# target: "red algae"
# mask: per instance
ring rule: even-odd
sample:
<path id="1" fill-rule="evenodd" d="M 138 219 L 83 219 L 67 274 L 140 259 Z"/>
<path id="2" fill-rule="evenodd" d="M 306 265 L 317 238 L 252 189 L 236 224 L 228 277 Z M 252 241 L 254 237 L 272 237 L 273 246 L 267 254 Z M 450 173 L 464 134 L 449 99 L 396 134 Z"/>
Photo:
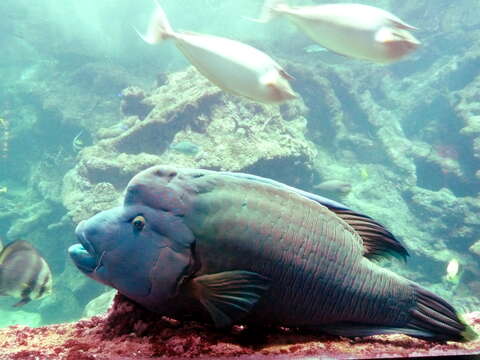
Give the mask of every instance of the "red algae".
<path id="1" fill-rule="evenodd" d="M 298 332 L 287 329 L 272 330 L 261 334 L 245 335 L 240 326 L 233 332 L 219 332 L 206 325 L 189 321 L 183 323 L 151 313 L 132 303 L 122 296 L 117 294 L 113 306 L 105 316 L 92 318 L 72 323 L 51 325 L 38 328 L 13 326 L 0 330 L 0 359 L 11 359 L 110 360 L 144 360 L 158 358 L 190 358 L 283 359 L 315 357 L 338 359 L 360 359 L 465 355 L 480 354 L 480 340 L 468 343 L 445 342 L 447 343 L 430 342 L 401 335 L 376 336 L 352 339 Z M 465 316 L 467 321 L 480 331 L 480 311 Z"/>

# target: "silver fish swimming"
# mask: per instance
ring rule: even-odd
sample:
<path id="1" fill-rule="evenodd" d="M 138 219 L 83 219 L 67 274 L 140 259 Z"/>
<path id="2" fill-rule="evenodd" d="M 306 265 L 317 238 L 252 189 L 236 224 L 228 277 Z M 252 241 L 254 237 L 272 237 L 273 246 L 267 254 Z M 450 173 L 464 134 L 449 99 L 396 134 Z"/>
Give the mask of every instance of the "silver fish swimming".
<path id="1" fill-rule="evenodd" d="M 259 21 L 267 22 L 276 17 L 282 15 L 286 17 L 315 42 L 332 51 L 350 57 L 384 64 L 398 61 L 419 47 L 421 43 L 408 31 L 417 29 L 406 23 L 394 15 L 384 10 L 369 5 L 346 3 L 317 5 L 313 6 L 290 6 L 281 0 L 266 0 Z"/>
<path id="2" fill-rule="evenodd" d="M 268 55 L 253 47 L 243 43 L 222 37 L 186 32 L 174 32 L 161 6 L 156 2 L 156 8 L 153 14 L 146 34 L 144 35 L 137 31 L 144 41 L 151 44 L 155 44 L 167 39 L 172 39 L 177 47 L 200 73 L 220 88 L 230 93 L 248 98 L 254 101 L 264 103 L 279 103 L 298 97 L 291 88 L 288 80 L 294 79 L 283 68 Z"/>
<path id="3" fill-rule="evenodd" d="M 321 191 L 334 193 L 347 194 L 351 191 L 352 187 L 351 184 L 344 181 L 333 179 L 329 180 L 327 180 L 313 186 L 314 189 Z"/>
<path id="4" fill-rule="evenodd" d="M 76 231 L 79 242 L 69 248 L 69 254 L 78 268 L 89 277 L 117 289 L 122 294 L 152 311 L 177 318 L 185 315 L 208 316 L 217 327 L 224 328 L 236 324 L 300 327 L 345 336 L 367 336 L 377 334 L 401 333 L 425 339 L 467 341 L 478 336 L 446 301 L 421 286 L 378 265 L 371 260 L 388 255 L 404 258 L 408 253 L 389 231 L 368 216 L 356 212 L 337 202 L 264 178 L 247 174 L 157 166 L 138 173 L 128 184 L 123 205 L 100 213 L 78 225 Z"/>
<path id="5" fill-rule="evenodd" d="M 51 294 L 52 290 L 52 275 L 48 264 L 35 248 L 27 242 L 22 240 L 18 240 L 8 244 L 4 247 L 0 253 L 0 295 L 5 296 L 10 296 L 21 299 L 13 306 L 17 307 L 25 304 L 31 301 L 43 298 Z"/>

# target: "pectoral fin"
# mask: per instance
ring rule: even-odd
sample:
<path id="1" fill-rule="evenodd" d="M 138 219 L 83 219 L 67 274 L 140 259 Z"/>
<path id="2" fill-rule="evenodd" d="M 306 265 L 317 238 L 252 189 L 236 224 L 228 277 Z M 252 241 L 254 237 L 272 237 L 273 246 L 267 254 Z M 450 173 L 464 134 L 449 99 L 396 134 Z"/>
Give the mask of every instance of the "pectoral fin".
<path id="1" fill-rule="evenodd" d="M 279 70 L 280 75 L 284 78 L 284 79 L 292 81 L 295 80 L 295 77 L 294 77 L 283 69 L 281 67 Z"/>
<path id="2" fill-rule="evenodd" d="M 193 279 L 189 286 L 194 296 L 199 300 L 209 313 L 217 328 L 221 328 L 228 327 L 248 313 L 266 291 L 269 287 L 270 280 L 262 275 L 253 272 L 245 271 L 228 271 L 226 272 L 200 276 Z"/>

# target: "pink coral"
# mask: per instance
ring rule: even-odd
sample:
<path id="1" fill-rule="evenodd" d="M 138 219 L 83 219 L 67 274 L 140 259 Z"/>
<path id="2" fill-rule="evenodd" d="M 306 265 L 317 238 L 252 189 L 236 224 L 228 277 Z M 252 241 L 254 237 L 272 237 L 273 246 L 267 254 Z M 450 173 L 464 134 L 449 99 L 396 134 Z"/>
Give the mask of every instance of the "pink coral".
<path id="1" fill-rule="evenodd" d="M 196 358 L 222 358 L 233 357 L 243 359 L 255 359 L 261 356 L 265 359 L 285 358 L 294 355 L 298 358 L 309 356 L 340 359 L 352 358 L 361 359 L 435 356 L 480 354 L 480 340 L 464 344 L 451 342 L 445 343 L 428 342 L 402 335 L 378 336 L 354 339 L 299 333 L 292 330 L 284 329 L 264 334 L 259 342 L 242 335 L 241 328 L 236 329 L 237 333 L 222 333 L 195 322 L 182 323 L 153 314 L 137 306 L 118 294 L 114 303 L 107 315 L 79 321 L 75 323 L 51 325 L 39 328 L 15 326 L 0 330 L 0 359 L 64 359 L 68 360 L 131 359 L 149 359 L 161 357 Z M 480 331 L 480 312 L 468 314 L 467 319 L 476 329 Z"/>

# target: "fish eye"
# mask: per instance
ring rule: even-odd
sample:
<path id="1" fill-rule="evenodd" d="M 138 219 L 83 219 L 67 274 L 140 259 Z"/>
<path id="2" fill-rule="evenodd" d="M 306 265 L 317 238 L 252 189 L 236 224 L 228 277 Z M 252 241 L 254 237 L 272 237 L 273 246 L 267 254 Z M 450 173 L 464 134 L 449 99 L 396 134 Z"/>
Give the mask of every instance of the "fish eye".
<path id="1" fill-rule="evenodd" d="M 145 224 L 145 219 L 144 217 L 139 215 L 134 218 L 132 222 L 133 225 L 136 230 L 140 231 L 144 228 Z"/>

